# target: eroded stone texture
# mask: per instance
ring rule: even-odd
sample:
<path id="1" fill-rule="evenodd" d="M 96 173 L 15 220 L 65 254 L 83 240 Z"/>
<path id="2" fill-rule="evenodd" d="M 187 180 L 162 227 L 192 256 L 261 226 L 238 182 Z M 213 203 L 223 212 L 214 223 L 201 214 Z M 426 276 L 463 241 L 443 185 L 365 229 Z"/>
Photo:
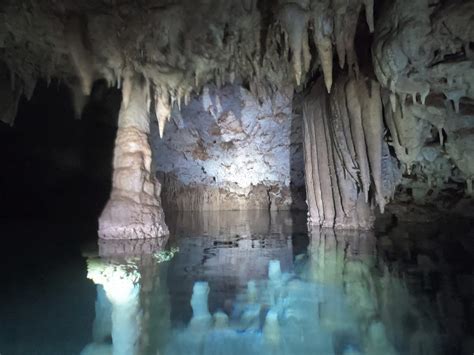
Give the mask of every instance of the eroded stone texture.
<path id="1" fill-rule="evenodd" d="M 126 87 L 130 72 L 138 73 L 147 78 L 155 95 L 167 106 L 171 102 L 187 101 L 192 90 L 197 92 L 210 81 L 217 84 L 232 83 L 239 78 L 249 83 L 250 91 L 263 98 L 286 84 L 299 86 L 313 76 L 314 72 L 321 66 L 326 78 L 327 91 L 331 89 L 332 79 L 333 38 L 335 42 L 341 68 L 346 61 L 351 71 L 357 68 L 354 41 L 359 15 L 364 7 L 369 28 L 373 31 L 373 0 L 322 0 L 240 1 L 179 0 L 175 1 L 152 0 L 125 2 L 86 0 L 82 1 L 66 0 L 60 2 L 49 0 L 7 0 L 0 3 L 0 46 L 2 50 L 0 58 L 6 64 L 24 92 L 31 92 L 39 78 L 78 79 L 83 95 L 88 95 L 94 79 L 106 79 L 109 84 Z"/>
<path id="2" fill-rule="evenodd" d="M 109 200 L 99 220 L 99 237 L 106 239 L 125 239 L 152 238 L 169 234 L 165 222 L 160 200 L 160 185 L 151 173 L 151 165 L 152 155 L 148 140 L 149 128 L 149 118 L 147 112 L 147 92 L 143 81 L 138 78 L 133 78 L 129 98 L 122 102 L 119 118 L 117 136 L 115 144 L 113 167 L 114 167 L 112 192 Z"/>
<path id="3" fill-rule="evenodd" d="M 174 110 L 164 132 L 163 138 L 159 137 L 156 129 L 152 130 L 157 172 L 163 186 L 162 197 L 165 210 L 233 210 L 256 209 L 286 210 L 292 208 L 304 209 L 303 166 L 301 127 L 301 118 L 292 114 L 292 89 L 282 91 L 261 103 L 248 91 L 237 85 L 224 87 L 219 90 L 212 86 L 204 89 L 202 95 L 190 101 L 189 105 L 182 107 L 181 111 Z"/>
<path id="4" fill-rule="evenodd" d="M 374 220 L 373 210 L 370 204 L 377 203 L 382 213 L 386 203 L 393 194 L 398 179 L 396 166 L 389 154 L 387 145 L 383 138 L 382 104 L 378 84 L 372 80 L 359 80 L 342 77 L 335 82 L 330 97 L 325 93 L 322 79 L 317 82 L 305 101 L 303 110 L 304 126 L 304 143 L 307 199 L 309 210 L 309 224 L 346 229 L 364 229 L 371 228 Z"/>
<path id="5" fill-rule="evenodd" d="M 452 189 L 455 184 L 464 181 L 467 194 L 472 195 L 472 180 L 474 176 L 474 150 L 472 146 L 474 139 L 473 100 L 474 96 L 474 73 L 472 47 L 474 32 L 472 21 L 474 10 L 474 3 L 470 1 L 444 2 L 398 0 L 387 3 L 383 6 L 376 26 L 373 48 L 373 58 L 374 70 L 380 83 L 384 89 L 384 104 L 386 121 L 391 134 L 392 144 L 396 154 L 408 179 L 404 181 L 404 185 L 417 190 L 417 199 L 432 199 L 426 193 L 431 190 L 431 195 L 436 195 L 443 189 Z"/>

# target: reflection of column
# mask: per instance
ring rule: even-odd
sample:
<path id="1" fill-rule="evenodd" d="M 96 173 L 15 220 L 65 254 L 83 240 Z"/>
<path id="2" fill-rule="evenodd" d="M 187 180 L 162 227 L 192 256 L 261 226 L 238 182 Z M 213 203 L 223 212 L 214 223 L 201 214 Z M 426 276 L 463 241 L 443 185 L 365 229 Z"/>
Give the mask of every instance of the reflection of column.
<path id="1" fill-rule="evenodd" d="M 99 237 L 107 239 L 126 239 L 149 238 L 157 237 L 168 234 L 168 229 L 165 223 L 159 195 L 160 186 L 151 173 L 151 152 L 148 140 L 149 132 L 149 117 L 147 111 L 147 87 L 143 81 L 133 77 L 127 79 L 124 84 L 122 105 L 120 110 L 117 135 L 115 145 L 113 166 L 114 170 L 113 177 L 113 186 L 110 198 L 99 219 Z"/>
<path id="2" fill-rule="evenodd" d="M 93 326 L 93 342 L 83 349 L 82 355 L 105 354 L 125 354 L 129 355 L 138 354 L 155 354 L 163 349 L 168 341 L 171 328 L 170 317 L 170 303 L 166 281 L 167 265 L 161 263 L 173 257 L 176 250 L 164 251 L 162 247 L 163 239 L 118 240 L 99 240 L 99 257 L 89 256 L 87 261 L 88 269 L 88 278 L 93 280 L 97 285 L 96 316 Z"/>
<path id="3" fill-rule="evenodd" d="M 102 285 L 96 285 L 97 293 L 97 297 L 95 305 L 95 317 L 93 325 L 93 343 L 106 343 L 110 339 L 112 332 L 112 306 L 106 295 L 105 291 Z"/>
<path id="4" fill-rule="evenodd" d="M 193 312 L 192 318 L 190 322 L 190 328 L 197 331 L 205 331 L 211 327 L 212 322 L 212 318 L 208 308 L 208 296 L 210 291 L 209 286 L 207 282 L 196 282 L 193 288 L 193 292 L 191 300 L 191 304 Z"/>
<path id="5" fill-rule="evenodd" d="M 161 354 L 164 348 L 169 340 L 171 331 L 171 309 L 170 298 L 167 285 L 167 277 L 168 267 L 167 263 L 158 263 L 156 258 L 152 255 L 143 255 L 140 261 L 141 278 L 140 282 L 141 286 L 141 290 L 140 297 L 143 315 L 142 319 L 141 334 L 139 344 L 139 354 Z"/>
<path id="6" fill-rule="evenodd" d="M 88 277 L 93 280 L 96 284 L 102 285 L 107 299 L 111 305 L 111 323 L 112 353 L 115 355 L 130 355 L 137 354 L 137 345 L 140 332 L 140 316 L 139 293 L 140 287 L 138 283 L 140 275 L 137 269 L 131 264 L 120 264 L 103 261 L 99 259 L 88 259 Z M 94 337 L 99 335 L 105 329 L 99 330 L 94 328 Z"/>

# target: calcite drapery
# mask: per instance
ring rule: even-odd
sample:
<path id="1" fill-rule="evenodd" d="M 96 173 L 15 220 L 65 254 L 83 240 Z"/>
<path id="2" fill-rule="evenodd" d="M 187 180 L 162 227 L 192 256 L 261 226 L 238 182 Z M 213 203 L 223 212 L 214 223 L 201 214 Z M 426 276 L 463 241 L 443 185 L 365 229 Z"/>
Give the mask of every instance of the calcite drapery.
<path id="1" fill-rule="evenodd" d="M 134 76 L 131 80 L 130 91 L 127 100 L 123 100 L 119 117 L 119 125 L 115 145 L 113 167 L 113 189 L 109 200 L 99 220 L 99 237 L 106 239 L 130 239 L 159 237 L 168 234 L 168 229 L 165 223 L 160 198 L 160 185 L 151 174 L 151 151 L 148 140 L 149 130 L 149 118 L 147 110 L 148 90 L 143 80 Z"/>
<path id="2" fill-rule="evenodd" d="M 383 155 L 388 149 L 383 139 L 382 105 L 379 85 L 373 80 L 359 80 L 340 77 L 335 83 L 330 97 L 325 93 L 323 80 L 319 79 L 305 101 L 303 110 L 304 128 L 304 143 L 307 201 L 309 209 L 309 224 L 346 229 L 364 229 L 371 228 L 374 220 L 370 205 L 372 197 L 383 211 L 386 199 L 391 195 L 394 184 L 391 178 L 387 179 L 384 172 L 390 170 L 383 166 L 392 162 Z"/>

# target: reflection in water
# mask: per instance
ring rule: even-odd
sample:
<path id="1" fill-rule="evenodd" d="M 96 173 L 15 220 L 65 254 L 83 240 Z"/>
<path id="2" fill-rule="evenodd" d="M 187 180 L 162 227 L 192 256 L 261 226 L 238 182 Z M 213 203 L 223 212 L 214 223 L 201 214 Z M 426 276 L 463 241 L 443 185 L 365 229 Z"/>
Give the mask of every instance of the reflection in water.
<path id="1" fill-rule="evenodd" d="M 314 230 L 309 235 L 309 246 L 298 253 L 299 244 L 305 245 L 305 235 L 294 231 L 302 224 L 293 225 L 288 215 L 258 214 L 254 216 L 226 214 L 190 215 L 178 218 L 171 243 L 179 252 L 170 260 L 174 253 L 162 254 L 163 247 L 142 241 L 130 246 L 113 247 L 101 252 L 106 257 L 90 258 L 88 262 L 88 275 L 97 285 L 96 316 L 93 327 L 93 342 L 85 347 L 82 354 L 239 354 L 374 354 L 437 354 L 442 352 L 440 330 L 430 302 L 420 294 L 415 295 L 407 285 L 406 276 L 378 255 L 378 242 L 371 232 L 335 232 L 331 230 Z"/>

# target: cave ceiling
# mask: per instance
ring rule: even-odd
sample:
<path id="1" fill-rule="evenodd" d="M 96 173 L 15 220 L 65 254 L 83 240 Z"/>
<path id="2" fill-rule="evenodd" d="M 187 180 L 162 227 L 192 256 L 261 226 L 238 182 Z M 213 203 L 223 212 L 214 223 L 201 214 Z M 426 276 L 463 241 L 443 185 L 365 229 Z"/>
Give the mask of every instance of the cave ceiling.
<path id="1" fill-rule="evenodd" d="M 317 76 L 323 74 L 327 91 L 331 90 L 333 77 L 343 70 L 353 76 L 360 75 L 356 48 L 372 44 L 372 56 L 361 60 L 374 64 L 362 74 L 375 76 L 389 94 L 392 107 L 396 112 L 397 96 L 401 102 L 411 97 L 415 103 L 424 104 L 429 94 L 439 94 L 451 101 L 456 112 L 460 111 L 460 102 L 470 103 L 474 95 L 474 71 L 472 57 L 474 34 L 474 1 L 399 0 L 393 1 L 353 0 L 228 0 L 123 1 L 115 0 L 62 1 L 52 0 L 5 0 L 0 3 L 0 59 L 4 64 L 3 74 L 16 95 L 32 96 L 37 80 L 56 78 L 89 96 L 94 80 L 105 79 L 109 85 L 122 88 L 126 102 L 132 76 L 139 74 L 150 87 L 149 101 L 162 119 L 168 119 L 174 103 L 188 102 L 191 93 L 198 93 L 205 84 L 212 83 L 218 86 L 237 81 L 244 84 L 258 97 L 265 97 L 285 86 L 303 88 Z M 367 35 L 355 38 L 362 26 Z M 8 114 L 3 120 L 13 120 Z"/>

